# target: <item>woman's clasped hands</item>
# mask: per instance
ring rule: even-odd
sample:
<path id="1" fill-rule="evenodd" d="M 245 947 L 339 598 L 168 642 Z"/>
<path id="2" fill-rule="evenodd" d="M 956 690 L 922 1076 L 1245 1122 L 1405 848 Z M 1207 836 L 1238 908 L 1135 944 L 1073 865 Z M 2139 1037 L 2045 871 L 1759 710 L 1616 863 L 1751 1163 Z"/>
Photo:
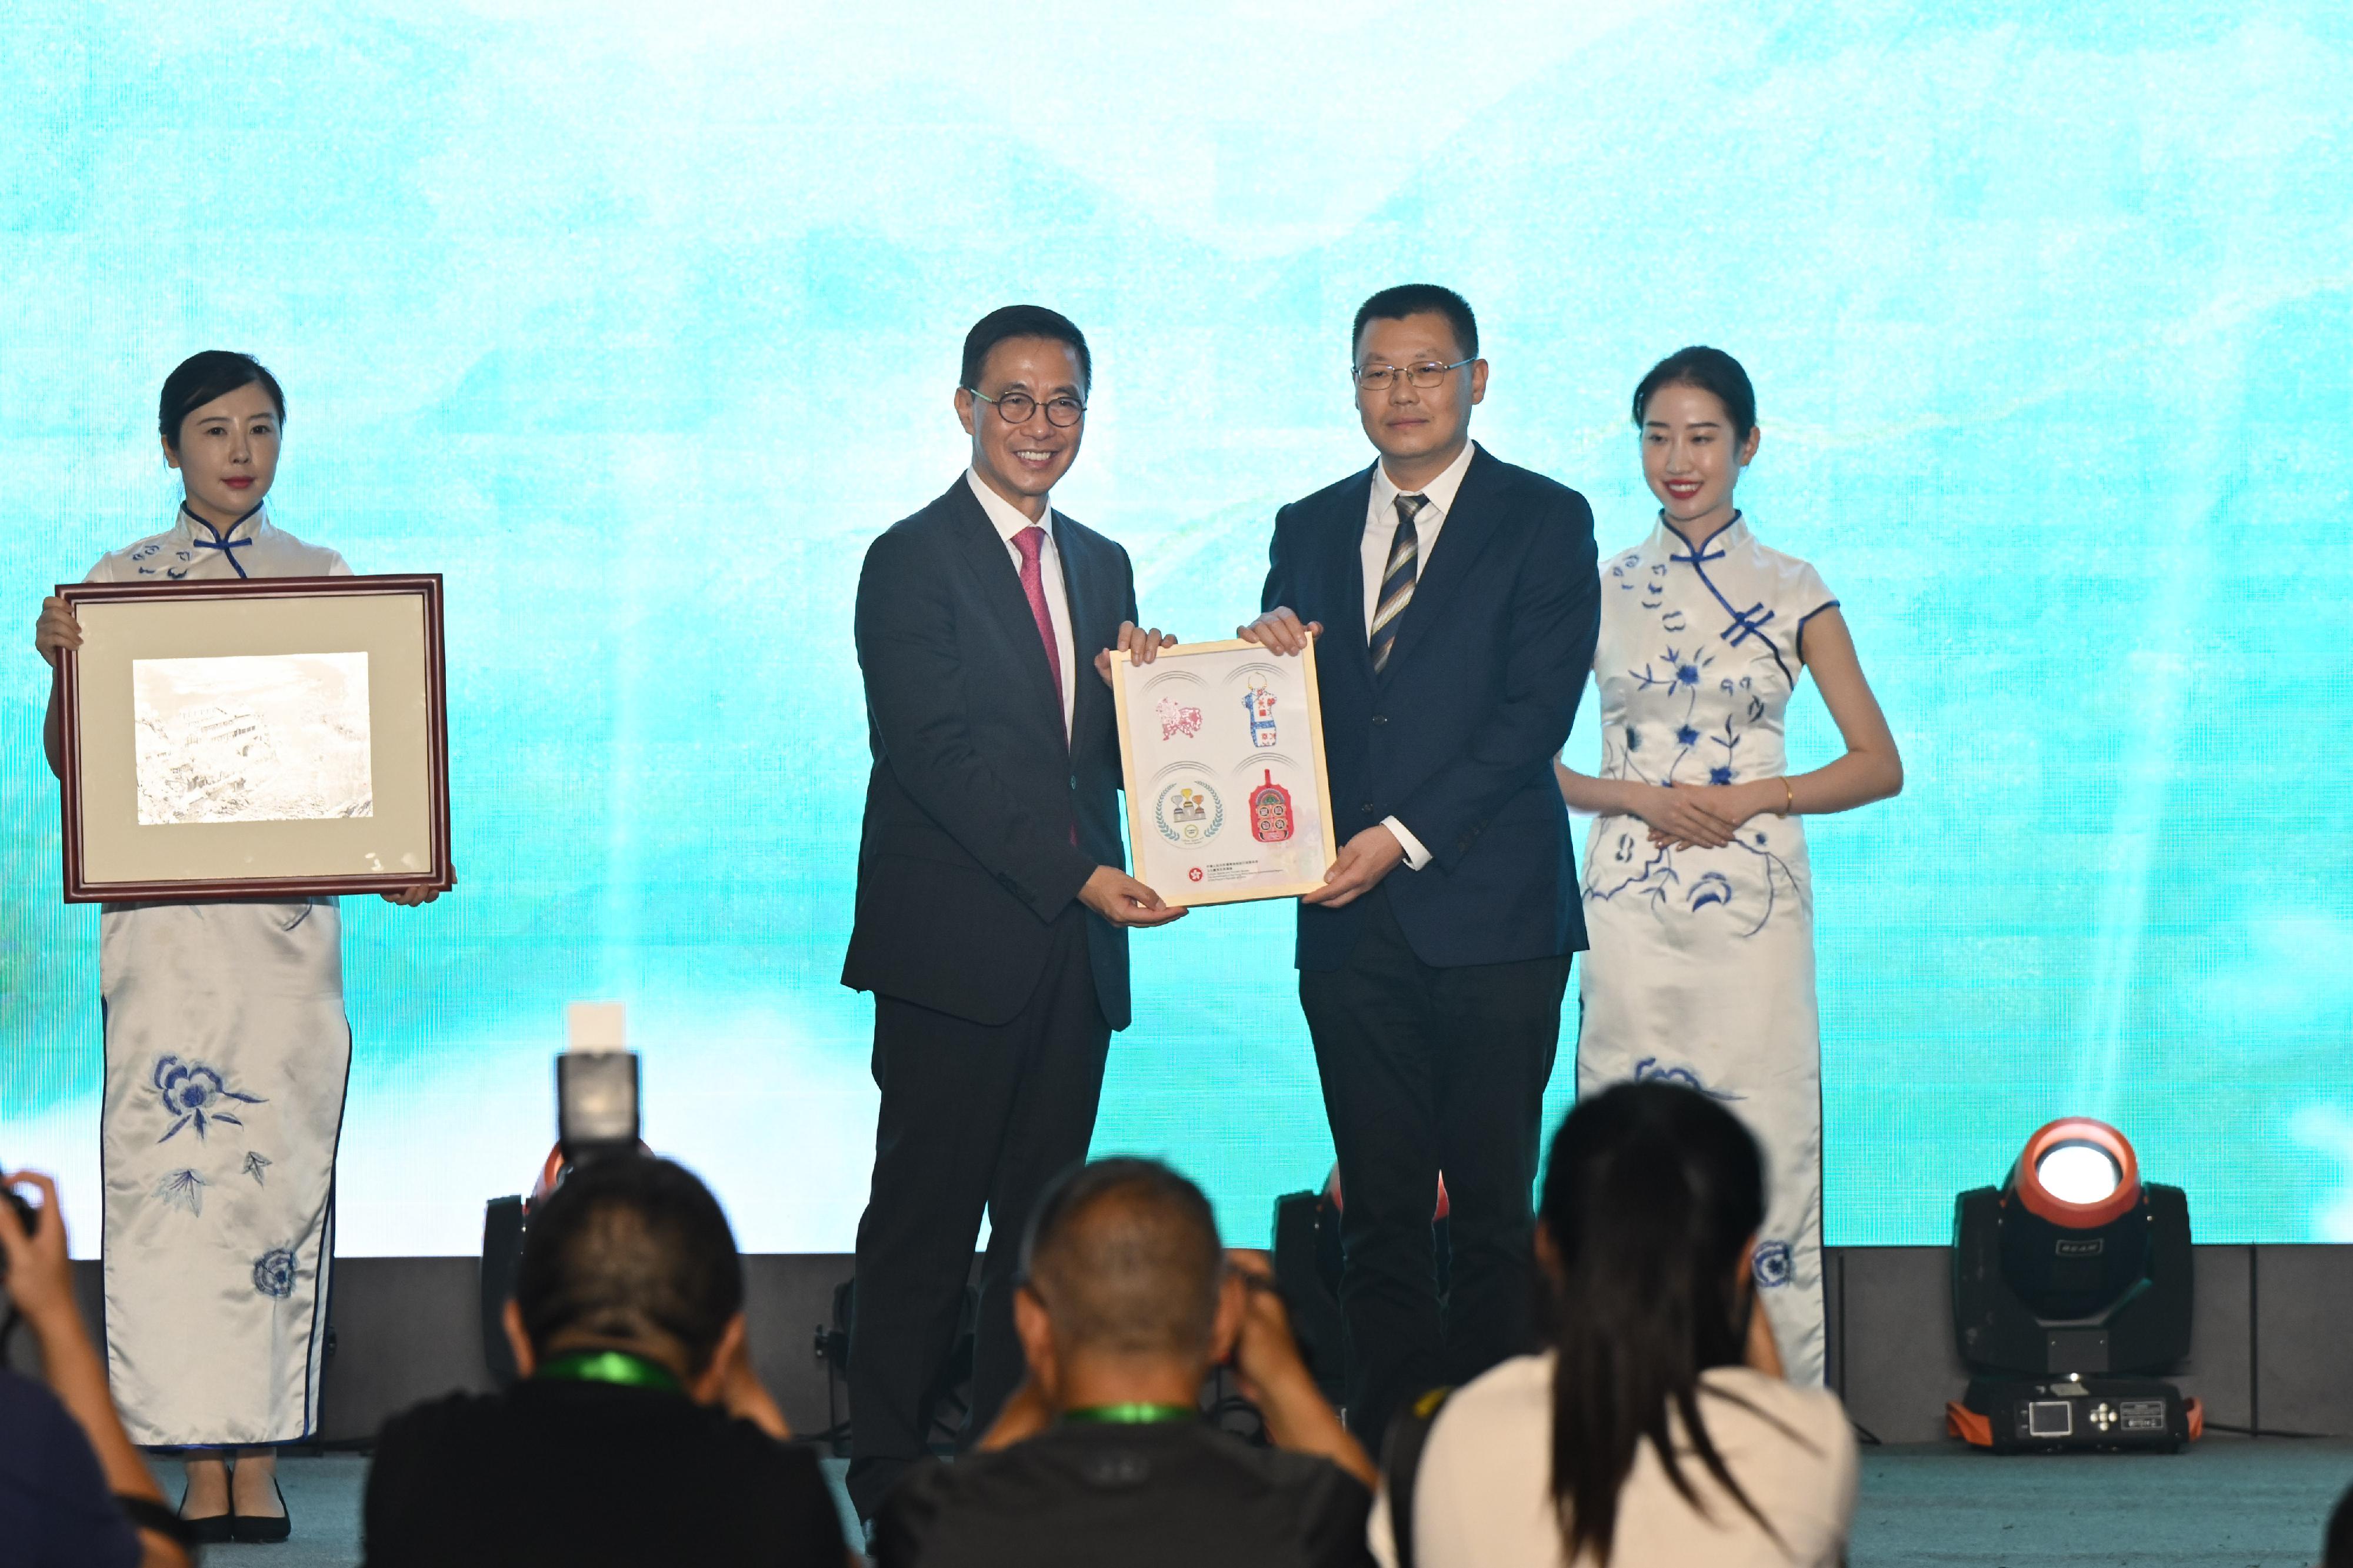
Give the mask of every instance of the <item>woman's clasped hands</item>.
<path id="1" fill-rule="evenodd" d="M 1639 795 L 1633 811 L 1650 828 L 1651 843 L 1680 849 L 1695 847 L 1715 848 L 1728 846 L 1742 824 L 1758 816 L 1781 813 L 1787 796 L 1778 778 L 1726 785 L 1667 784 L 1645 787 Z"/>

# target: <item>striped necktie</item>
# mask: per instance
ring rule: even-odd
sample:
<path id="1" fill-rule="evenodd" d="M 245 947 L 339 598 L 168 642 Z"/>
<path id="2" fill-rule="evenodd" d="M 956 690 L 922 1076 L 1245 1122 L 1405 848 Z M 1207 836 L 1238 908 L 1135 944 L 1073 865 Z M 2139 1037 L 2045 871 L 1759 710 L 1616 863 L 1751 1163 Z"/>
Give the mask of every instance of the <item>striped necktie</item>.
<path id="1" fill-rule="evenodd" d="M 1370 634 L 1370 651 L 1376 674 L 1383 672 L 1393 648 L 1400 617 L 1412 598 L 1418 576 L 1419 551 L 1415 518 L 1428 503 L 1427 497 L 1419 494 L 1400 494 L 1394 500 L 1398 521 L 1382 579 Z"/>

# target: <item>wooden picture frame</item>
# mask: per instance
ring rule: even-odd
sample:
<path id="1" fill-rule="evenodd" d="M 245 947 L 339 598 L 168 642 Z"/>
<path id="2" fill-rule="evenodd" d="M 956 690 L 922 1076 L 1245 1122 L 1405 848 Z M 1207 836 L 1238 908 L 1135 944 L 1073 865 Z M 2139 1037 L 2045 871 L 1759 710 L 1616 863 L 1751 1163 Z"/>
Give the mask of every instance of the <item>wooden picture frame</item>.
<path id="1" fill-rule="evenodd" d="M 1314 646 L 1296 657 L 1276 655 L 1245 639 L 1229 639 L 1163 648 L 1151 664 L 1134 665 L 1122 649 L 1111 653 L 1113 683 L 1127 798 L 1134 874 L 1173 905 L 1192 906 L 1301 896 L 1321 886 L 1336 853 Z"/>
<path id="2" fill-rule="evenodd" d="M 290 899 L 452 887 L 441 577 L 438 574 L 66 584 L 56 589 L 80 622 L 82 645 L 59 656 L 63 895 L 66 902 Z"/>

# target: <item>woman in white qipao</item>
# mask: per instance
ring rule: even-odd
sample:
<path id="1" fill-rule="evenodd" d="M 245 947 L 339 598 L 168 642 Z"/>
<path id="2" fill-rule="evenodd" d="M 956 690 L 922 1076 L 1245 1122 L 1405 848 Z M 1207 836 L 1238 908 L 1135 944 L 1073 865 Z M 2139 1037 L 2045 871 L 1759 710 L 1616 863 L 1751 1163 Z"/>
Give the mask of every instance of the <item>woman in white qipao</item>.
<path id="1" fill-rule="evenodd" d="M 295 900 L 105 905 L 100 921 L 105 1065 L 102 1116 L 104 1317 L 111 1389 L 136 1443 L 186 1449 L 187 1487 L 180 1507 L 204 1540 L 282 1541 L 290 1531 L 269 1446 L 305 1439 L 316 1427 L 333 1232 L 333 1170 L 352 1049 L 342 985 L 340 911 L 332 897 Z M 276 470 L 285 405 L 276 379 L 249 356 L 213 350 L 189 358 L 164 384 L 158 419 L 164 456 L 185 490 L 167 530 L 102 557 L 88 580 L 119 582 L 351 574 L 341 555 L 277 530 L 263 506 Z M 36 646 L 51 665 L 81 637 L 70 606 L 51 596 L 39 615 Z M 60 716 L 54 688 L 44 737 L 53 772 L 60 766 Z M 422 887 L 387 899 L 412 907 L 437 896 Z"/>
<path id="2" fill-rule="evenodd" d="M 1594 669 L 1601 707 L 1602 759 L 1597 777 L 1556 767 L 1567 804 L 1593 816 L 1582 892 L 1591 949 L 1580 965 L 1579 1098 L 1619 1081 L 1662 1079 L 1701 1089 L 1742 1117 L 1764 1145 L 1768 1180 L 1768 1212 L 1753 1257 L 1757 1283 L 1790 1379 L 1803 1386 L 1822 1383 L 1821 1121 L 1810 871 L 1800 816 L 1844 811 L 1894 795 L 1902 785 L 1901 760 L 1834 597 L 1813 565 L 1761 543 L 1734 503 L 1737 478 L 1759 448 L 1754 390 L 1738 363 L 1717 349 L 1689 347 L 1667 358 L 1644 377 L 1632 401 L 1647 483 L 1662 506 L 1658 525 L 1639 544 L 1601 557 L 1601 621 Z M 1848 750 L 1812 772 L 1788 773 L 1784 721 L 1799 676 L 1810 668 Z"/>

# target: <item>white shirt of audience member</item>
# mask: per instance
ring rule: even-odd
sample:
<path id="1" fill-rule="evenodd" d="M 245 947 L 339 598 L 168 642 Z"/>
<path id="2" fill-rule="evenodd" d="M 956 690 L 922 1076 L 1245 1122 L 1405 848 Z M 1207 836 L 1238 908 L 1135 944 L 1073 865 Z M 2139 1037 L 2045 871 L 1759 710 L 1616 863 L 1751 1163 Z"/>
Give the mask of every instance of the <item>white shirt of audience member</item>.
<path id="1" fill-rule="evenodd" d="M 1859 1461 L 1852 1428 L 1839 1398 L 1820 1389 L 1802 1389 L 1745 1367 L 1724 1367 L 1703 1374 L 1700 1402 L 1708 1434 L 1732 1475 L 1780 1536 L 1779 1545 L 1725 1493 L 1689 1448 L 1681 1449 L 1683 1473 L 1707 1510 L 1705 1518 L 1674 1490 L 1651 1444 L 1644 1441 L 1620 1495 L 1612 1568 L 1833 1568 L 1841 1562 L 1856 1500 Z M 1427 1439 L 1415 1489 L 1414 1529 L 1419 1568 L 1593 1568 L 1590 1551 L 1567 1561 L 1550 1489 L 1552 1356 L 1545 1354 L 1508 1360 L 1453 1394 L 1440 1411 Z M 1369 1528 L 1371 1549 L 1383 1568 L 1397 1568 L 1388 1499 L 1377 1498 Z"/>

